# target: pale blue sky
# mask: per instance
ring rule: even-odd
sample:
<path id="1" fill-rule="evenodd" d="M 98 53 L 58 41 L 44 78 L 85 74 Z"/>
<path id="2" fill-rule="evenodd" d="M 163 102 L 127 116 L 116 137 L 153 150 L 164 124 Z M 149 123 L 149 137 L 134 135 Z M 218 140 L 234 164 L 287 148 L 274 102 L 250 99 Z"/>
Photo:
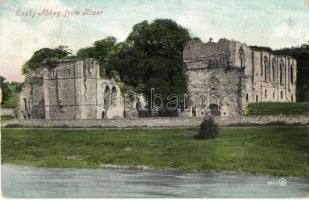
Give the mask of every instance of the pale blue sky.
<path id="1" fill-rule="evenodd" d="M 105 0 L 91 1 L 55 0 L 51 1 L 45 0 L 30 0 L 26 1 L 18 0 L 0 0 L 0 39 L 1 43 L 0 52 L 0 60 L 1 74 L 11 80 L 22 80 L 20 73 L 20 67 L 32 54 L 36 50 L 43 47 L 55 47 L 61 44 L 67 45 L 75 51 L 80 48 L 91 45 L 95 41 L 111 35 L 116 37 L 119 41 L 123 41 L 131 30 L 133 25 L 144 20 L 152 20 L 158 18 L 170 18 L 188 29 L 192 35 L 206 41 L 211 37 L 215 40 L 222 38 L 234 39 L 252 45 L 262 45 L 277 48 L 299 45 L 309 40 L 309 5 L 306 5 L 304 0 L 182 0 Z M 102 16 L 77 16 L 68 18 L 44 17 L 25 17 L 16 16 L 16 12 L 19 8 L 23 11 L 35 10 L 40 11 L 45 8 L 63 12 L 67 9 L 71 10 L 98 9 L 104 12 Z"/>

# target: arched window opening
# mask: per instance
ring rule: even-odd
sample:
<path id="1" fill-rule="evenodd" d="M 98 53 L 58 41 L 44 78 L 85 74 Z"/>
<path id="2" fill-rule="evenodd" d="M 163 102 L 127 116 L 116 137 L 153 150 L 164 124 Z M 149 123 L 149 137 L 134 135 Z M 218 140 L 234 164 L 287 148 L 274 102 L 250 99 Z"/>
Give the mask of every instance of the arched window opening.
<path id="1" fill-rule="evenodd" d="M 116 100 L 117 98 L 117 92 L 115 87 L 112 88 L 111 101 L 111 105 L 115 106 L 117 102 Z"/>
<path id="2" fill-rule="evenodd" d="M 265 70 L 264 75 L 264 80 L 267 81 L 268 81 L 269 73 L 268 75 L 269 67 L 268 60 L 266 56 L 264 58 L 264 72 Z"/>
<path id="3" fill-rule="evenodd" d="M 263 60 L 262 62 L 263 58 L 262 60 L 262 55 L 261 53 L 260 60 L 260 64 L 261 68 L 260 69 L 261 73 L 261 77 L 263 77 Z"/>
<path id="4" fill-rule="evenodd" d="M 265 90 L 265 98 L 267 98 L 267 90 Z"/>
<path id="5" fill-rule="evenodd" d="M 29 110 L 27 108 L 27 102 L 26 98 L 23 98 L 24 104 L 24 105 L 25 110 Z"/>
<path id="6" fill-rule="evenodd" d="M 246 102 L 248 102 L 249 101 L 248 94 L 247 92 L 246 97 Z"/>
<path id="7" fill-rule="evenodd" d="M 194 107 L 192 107 L 192 116 L 195 117 L 196 117 L 196 108 Z"/>
<path id="8" fill-rule="evenodd" d="M 241 47 L 239 50 L 240 65 L 242 67 L 246 66 L 245 65 L 245 57 L 243 48 Z"/>
<path id="9" fill-rule="evenodd" d="M 279 71 L 279 81 L 281 85 L 282 83 L 282 78 L 283 80 L 282 75 L 282 64 L 280 64 Z"/>
<path id="10" fill-rule="evenodd" d="M 210 104 L 209 107 L 210 113 L 214 116 L 220 116 L 221 114 L 219 105 L 215 104 Z"/>
<path id="11" fill-rule="evenodd" d="M 281 91 L 280 94 L 280 98 L 283 99 L 283 91 Z"/>
<path id="12" fill-rule="evenodd" d="M 110 90 L 109 86 L 106 86 L 104 92 L 104 103 L 105 113 L 105 115 L 107 110 L 108 110 L 110 103 Z"/>
<path id="13" fill-rule="evenodd" d="M 273 99 L 275 99 L 275 92 L 273 92 Z"/>
<path id="14" fill-rule="evenodd" d="M 291 65 L 290 70 L 290 76 L 291 84 L 294 84 L 294 72 L 293 65 Z"/>
<path id="15" fill-rule="evenodd" d="M 256 95 L 256 103 L 258 103 L 258 95 Z"/>
<path id="16" fill-rule="evenodd" d="M 275 82 L 276 80 L 276 61 L 277 60 L 273 59 L 272 66 L 272 81 Z"/>

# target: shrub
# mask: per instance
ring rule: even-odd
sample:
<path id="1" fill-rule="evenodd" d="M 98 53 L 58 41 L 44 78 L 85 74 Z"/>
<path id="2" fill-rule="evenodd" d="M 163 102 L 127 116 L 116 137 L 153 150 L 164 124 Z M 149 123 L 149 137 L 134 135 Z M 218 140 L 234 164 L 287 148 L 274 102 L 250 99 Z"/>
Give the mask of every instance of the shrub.
<path id="1" fill-rule="evenodd" d="M 219 133 L 218 129 L 218 125 L 215 122 L 213 117 L 211 116 L 207 116 L 202 122 L 200 126 L 198 137 L 200 139 L 213 139 L 217 137 Z"/>

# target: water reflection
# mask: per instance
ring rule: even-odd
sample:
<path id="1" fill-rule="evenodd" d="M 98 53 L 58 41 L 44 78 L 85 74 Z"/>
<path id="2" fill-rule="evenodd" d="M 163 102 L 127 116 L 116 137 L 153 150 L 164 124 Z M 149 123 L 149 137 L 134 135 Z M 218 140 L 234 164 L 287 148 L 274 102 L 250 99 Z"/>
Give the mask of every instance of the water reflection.
<path id="1" fill-rule="evenodd" d="M 279 179 L 279 177 L 265 176 L 258 176 L 246 174 L 201 173 L 181 173 L 177 172 L 149 170 L 145 171 L 139 170 L 117 169 L 66 169 L 44 168 L 24 167 L 6 164 L 2 166 L 2 194 L 7 197 L 19 197 L 28 198 L 47 197 L 51 198 L 64 197 L 71 198 L 78 197 L 82 198 L 111 197 L 218 197 L 242 197 L 246 198 L 255 197 L 265 198 L 278 197 L 304 197 L 309 195 L 309 180 L 286 178 L 287 183 L 284 187 L 277 184 L 267 184 Z"/>

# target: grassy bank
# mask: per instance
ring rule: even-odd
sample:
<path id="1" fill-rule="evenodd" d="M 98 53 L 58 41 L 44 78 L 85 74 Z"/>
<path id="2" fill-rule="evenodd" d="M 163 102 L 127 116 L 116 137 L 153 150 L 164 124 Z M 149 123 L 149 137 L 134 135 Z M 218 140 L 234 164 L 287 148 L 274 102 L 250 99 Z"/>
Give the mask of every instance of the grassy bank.
<path id="1" fill-rule="evenodd" d="M 198 140 L 193 138 L 197 131 L 193 129 L 178 129 L 160 130 L 148 129 L 126 130 L 118 129 L 102 130 L 36 129 L 2 129 L 2 163 L 22 164 L 45 167 L 51 167 L 94 168 L 101 164 L 128 165 L 132 166 L 143 165 L 155 168 L 175 168 L 181 170 L 232 170 L 256 173 L 262 173 L 280 176 L 293 176 L 309 178 L 309 133 L 306 127 L 294 127 L 274 128 L 269 127 L 265 128 L 220 128 L 220 137 L 214 140 Z"/>
<path id="2" fill-rule="evenodd" d="M 246 109 L 246 115 L 253 115 L 262 116 L 277 115 L 298 116 L 309 116 L 309 102 L 286 103 L 273 102 L 260 102 L 262 103 L 258 103 L 248 104 L 248 105 Z"/>

